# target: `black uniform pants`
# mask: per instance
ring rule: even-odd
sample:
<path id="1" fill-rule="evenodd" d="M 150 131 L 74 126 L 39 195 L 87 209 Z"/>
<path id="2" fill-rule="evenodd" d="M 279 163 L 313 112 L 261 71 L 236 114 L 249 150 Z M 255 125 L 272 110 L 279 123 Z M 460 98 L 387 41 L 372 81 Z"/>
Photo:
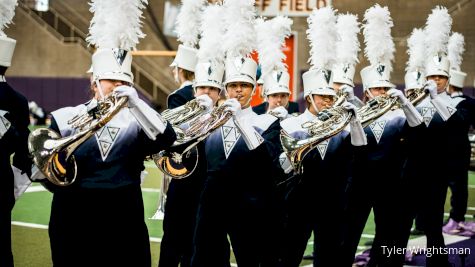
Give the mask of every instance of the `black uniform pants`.
<path id="1" fill-rule="evenodd" d="M 3 164 L 0 168 L 0 266 L 4 266 L 8 267 L 13 266 L 13 259 L 11 243 L 11 212 L 13 208 L 15 202 L 14 195 L 14 180 L 11 168 L 8 160 L 3 161 L 9 164 Z"/>
<path id="2" fill-rule="evenodd" d="M 165 208 L 165 215 L 163 223 L 163 235 L 161 245 L 159 263 L 159 267 L 179 267 L 177 266 L 185 267 L 189 266 L 191 262 L 191 257 L 193 245 L 193 236 L 199 199 L 203 187 L 203 183 L 200 177 L 191 176 L 181 180 L 172 179 L 169 186 Z"/>
<path id="3" fill-rule="evenodd" d="M 450 174 L 449 181 L 449 187 L 451 191 L 451 195 L 450 204 L 451 202 L 450 218 L 458 222 L 465 221 L 465 215 L 467 210 L 468 192 L 468 168 L 454 168 Z"/>
<path id="4" fill-rule="evenodd" d="M 227 177 L 209 177 L 206 182 L 200 201 L 194 239 L 194 248 L 191 267 L 217 267 L 230 266 L 229 262 L 230 252 L 228 238 L 229 237 L 238 266 L 249 267 L 274 267 L 278 265 L 278 250 L 280 246 L 277 242 L 279 219 L 275 207 L 273 192 L 253 188 L 254 184 L 243 182 L 235 183 L 228 181 L 237 178 Z"/>
<path id="5" fill-rule="evenodd" d="M 341 266 L 352 266 L 357 248 L 371 210 L 373 209 L 376 232 L 370 254 L 370 259 L 369 266 L 392 266 L 392 260 L 388 253 L 388 249 L 395 246 L 394 235 L 394 230 L 398 227 L 396 214 L 395 210 L 400 203 L 401 195 L 399 192 L 401 186 L 400 181 L 397 176 L 393 176 L 387 175 L 391 172 L 380 172 L 377 170 L 371 170 L 371 172 L 364 176 L 357 176 L 352 179 L 348 191 L 348 201 L 345 213 L 345 224 L 343 236 L 342 254 L 343 262 Z"/>
<path id="6" fill-rule="evenodd" d="M 336 177 L 324 178 L 332 181 L 316 183 L 313 181 L 307 184 L 305 180 L 287 195 L 286 202 L 287 217 L 285 223 L 284 238 L 283 265 L 286 267 L 295 267 L 299 266 L 306 249 L 309 239 L 314 231 L 314 266 L 340 266 L 338 257 L 333 257 L 339 250 L 342 239 L 341 237 L 343 218 L 343 196 L 345 183 Z M 306 177 L 315 179 L 312 180 L 317 180 L 317 177 Z M 323 176 L 318 178 L 323 180 Z"/>
<path id="7" fill-rule="evenodd" d="M 49 226 L 49 233 L 53 263 L 55 267 L 62 266 L 134 266 L 151 267 L 150 246 L 148 232 L 144 219 L 144 211 L 141 191 L 139 185 L 131 185 L 115 189 L 92 189 L 68 188 L 54 193 Z"/>
<path id="8" fill-rule="evenodd" d="M 445 244 L 442 232 L 444 213 L 444 207 L 448 185 L 447 177 L 442 170 L 438 173 L 430 173 L 426 172 L 415 176 L 404 177 L 405 190 L 402 194 L 406 195 L 405 200 L 398 211 L 402 220 L 401 225 L 398 229 L 397 238 L 397 247 L 406 247 L 408 242 L 413 221 L 416 215 L 424 219 L 424 224 L 423 228 L 427 239 L 427 248 L 445 248 Z M 448 256 L 440 253 L 426 258 L 426 266 L 431 267 L 445 266 L 450 266 L 448 262 Z M 400 255 L 398 261 L 401 265 L 404 260 L 404 255 Z"/>

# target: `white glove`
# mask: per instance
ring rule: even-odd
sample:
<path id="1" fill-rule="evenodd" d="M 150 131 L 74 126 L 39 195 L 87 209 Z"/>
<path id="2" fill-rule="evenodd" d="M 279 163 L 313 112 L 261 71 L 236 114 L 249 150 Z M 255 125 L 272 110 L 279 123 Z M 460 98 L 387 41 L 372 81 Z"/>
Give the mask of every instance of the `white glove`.
<path id="1" fill-rule="evenodd" d="M 283 153 L 279 155 L 279 160 L 282 170 L 283 168 L 284 173 L 288 174 L 289 173 L 294 169 L 289 159 L 286 154 L 287 153 Z"/>
<path id="2" fill-rule="evenodd" d="M 226 100 L 222 105 L 226 108 L 223 110 L 232 112 L 234 118 L 234 122 L 237 127 L 241 133 L 242 137 L 244 140 L 249 150 L 252 150 L 258 147 L 264 140 L 251 124 L 241 116 L 242 112 L 240 103 L 235 99 L 234 98 Z"/>
<path id="3" fill-rule="evenodd" d="M 412 104 L 404 95 L 400 90 L 395 89 L 391 89 L 387 91 L 387 93 L 390 97 L 397 97 L 402 109 L 405 114 L 407 122 L 410 127 L 414 127 L 419 125 L 423 122 L 423 118 L 417 110 Z"/>
<path id="4" fill-rule="evenodd" d="M 426 89 L 429 93 L 432 99 L 436 97 L 438 94 L 437 90 L 437 86 L 436 82 L 432 80 L 428 80 L 424 85 L 425 91 Z"/>
<path id="5" fill-rule="evenodd" d="M 353 113 L 353 115 L 350 121 L 350 129 L 351 141 L 352 145 L 357 146 L 362 146 L 367 144 L 367 140 L 366 135 L 360 121 L 359 120 L 357 116 L 357 109 L 355 105 L 351 103 L 345 101 L 342 105 L 343 108 L 352 113 Z"/>
<path id="6" fill-rule="evenodd" d="M 353 86 L 352 88 L 351 86 L 344 84 L 346 85 L 341 86 L 340 89 L 342 92 L 347 94 L 347 99 L 349 100 L 354 98 L 355 97 L 354 92 Z"/>
<path id="7" fill-rule="evenodd" d="M 213 108 L 213 102 L 211 98 L 206 94 L 204 94 L 196 97 L 196 101 L 197 101 L 199 106 L 204 109 L 204 110 L 209 111 Z"/>
<path id="8" fill-rule="evenodd" d="M 114 91 L 116 92 L 118 97 L 122 97 L 124 96 L 128 97 L 128 106 L 130 111 L 142 129 L 151 140 L 156 140 L 157 135 L 161 134 L 165 131 L 167 122 L 152 108 L 149 105 L 139 98 L 136 89 L 132 87 L 123 85 L 116 87 Z"/>
<path id="9" fill-rule="evenodd" d="M 357 111 L 357 109 L 355 105 L 349 102 L 345 102 L 342 104 L 342 108 L 343 108 L 349 112 L 351 112 L 353 115 L 351 119 L 351 121 L 353 121 L 357 120 L 357 115 L 356 117 Z"/>
<path id="10" fill-rule="evenodd" d="M 396 98 L 397 97 L 400 104 L 403 105 L 404 105 L 409 102 L 407 98 L 404 95 L 402 91 L 393 88 L 393 89 L 388 90 L 387 93 L 390 97 Z"/>
<path id="11" fill-rule="evenodd" d="M 226 108 L 223 110 L 228 111 L 229 111 L 234 115 L 232 116 L 236 116 L 240 115 L 241 111 L 241 106 L 239 102 L 234 98 L 230 98 L 232 99 L 227 99 L 222 105 Z"/>
<path id="12" fill-rule="evenodd" d="M 271 109 L 272 114 L 281 120 L 287 118 L 288 114 L 288 112 L 286 108 L 282 106 L 278 106 L 280 107 L 277 107 L 272 110 Z"/>
<path id="13" fill-rule="evenodd" d="M 114 92 L 116 92 L 118 97 L 124 97 L 124 96 L 128 98 L 128 107 L 131 108 L 136 107 L 137 105 L 137 103 L 140 99 L 137 92 L 135 88 L 129 86 L 123 85 L 119 86 L 114 89 Z"/>
<path id="14" fill-rule="evenodd" d="M 23 175 L 21 170 L 12 165 L 12 168 L 14 176 L 14 192 L 15 200 L 17 200 L 27 189 L 31 184 L 32 182 L 28 177 L 27 173 L 23 173 Z"/>

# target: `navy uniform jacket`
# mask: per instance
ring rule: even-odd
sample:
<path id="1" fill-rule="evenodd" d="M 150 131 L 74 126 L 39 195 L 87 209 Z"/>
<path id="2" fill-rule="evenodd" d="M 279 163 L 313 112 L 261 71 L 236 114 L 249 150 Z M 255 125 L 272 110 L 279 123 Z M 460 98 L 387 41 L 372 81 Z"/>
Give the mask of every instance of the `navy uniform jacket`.
<path id="1" fill-rule="evenodd" d="M 409 127 L 403 110 L 398 109 L 389 111 L 366 127 L 364 129 L 368 140 L 367 151 L 368 155 L 365 163 L 359 166 L 363 176 L 372 176 L 372 181 L 376 181 L 384 180 L 390 184 L 401 178 L 403 167 L 409 156 L 413 156 L 408 150 L 409 147 L 408 142 L 412 142 L 412 136 L 425 127 L 422 124 L 415 127 Z"/>
<path id="2" fill-rule="evenodd" d="M 168 96 L 167 103 L 167 107 L 168 109 L 172 109 L 183 105 L 189 101 L 195 98 L 194 95 L 194 91 L 191 82 L 187 81 L 188 82 L 183 83 L 183 85 Z"/>
<path id="3" fill-rule="evenodd" d="M 140 184 L 141 180 L 140 177 L 141 171 L 145 169 L 143 164 L 145 157 L 156 153 L 171 146 L 176 139 L 176 135 L 169 123 L 164 133 L 158 135 L 155 141 L 149 139 L 145 133 L 141 128 L 128 108 L 123 108 L 119 113 L 112 118 L 109 122 L 81 145 L 76 150 L 73 154 L 75 157 L 77 165 L 77 177 L 76 181 L 73 185 L 83 188 L 116 188 L 132 184 Z M 87 111 L 87 105 L 93 103 L 93 100 L 88 103 L 73 107 L 68 107 L 52 112 L 53 117 L 51 127 L 54 130 L 58 132 L 64 137 L 72 135 L 77 131 L 69 126 L 67 121 L 76 115 Z"/>
<path id="4" fill-rule="evenodd" d="M 467 96 L 463 95 L 456 95 L 452 94 L 452 99 L 457 109 L 459 114 L 463 114 L 463 117 L 459 123 L 452 124 L 450 144 L 449 146 L 450 152 L 448 159 L 451 167 L 459 167 L 465 169 L 469 167 L 470 161 L 471 148 L 470 143 L 468 139 L 468 134 L 470 127 L 475 125 L 475 100 Z"/>
<path id="5" fill-rule="evenodd" d="M 416 166 L 413 165 L 409 166 L 409 171 L 416 171 L 413 177 L 418 177 L 430 179 L 438 178 L 445 179 L 450 169 L 450 162 L 448 161 L 453 155 L 450 148 L 453 137 L 452 129 L 459 128 L 463 122 L 467 115 L 465 109 L 461 108 L 456 111 L 447 121 L 443 120 L 431 102 L 429 96 L 416 106 L 423 118 L 426 128 L 419 133 L 415 138 L 415 143 L 418 148 L 416 152 L 419 163 L 413 162 Z M 453 99 L 445 93 L 438 94 L 454 107 L 460 103 L 460 99 Z"/>
<path id="6" fill-rule="evenodd" d="M 345 129 L 336 135 L 318 144 L 317 147 L 306 156 L 303 161 L 303 173 L 301 177 L 302 186 L 313 192 L 316 190 L 330 190 L 330 187 L 324 188 L 319 186 L 315 187 L 315 185 L 330 185 L 335 190 L 342 190 L 351 174 L 351 166 L 355 150 L 351 144 L 350 130 L 348 124 Z M 308 130 L 301 127 L 303 123 L 314 120 L 317 117 L 308 110 L 296 117 L 291 117 L 282 121 L 281 124 L 283 130 L 293 137 L 299 140 L 309 138 Z M 341 192 L 333 192 L 340 194 Z M 310 187 L 305 185 L 311 185 Z M 315 195 L 314 193 L 309 195 Z"/>
<path id="7" fill-rule="evenodd" d="M 266 101 L 257 106 L 253 107 L 252 108 L 255 113 L 259 115 L 264 114 L 267 112 L 268 106 L 268 102 Z M 288 114 L 299 113 L 299 108 L 298 103 L 290 101 L 289 101 L 287 110 L 288 110 Z"/>
<path id="8" fill-rule="evenodd" d="M 31 170 L 31 160 L 29 156 L 27 140 L 30 132 L 28 128 L 29 124 L 29 112 L 28 103 L 25 97 L 11 88 L 6 82 L 0 82 L 0 167 L 0 172 L 2 175 L 1 183 L 8 183 L 12 185 L 9 189 L 9 191 L 13 197 L 13 176 L 10 164 L 10 157 L 14 152 L 13 165 L 21 170 L 30 174 Z"/>
<path id="9" fill-rule="evenodd" d="M 208 161 L 208 176 L 228 180 L 242 187 L 249 182 L 249 190 L 258 184 L 268 186 L 274 185 L 275 179 L 279 179 L 274 174 L 276 170 L 280 170 L 280 166 L 278 158 L 282 150 L 279 139 L 280 133 L 280 126 L 277 118 L 271 115 L 258 115 L 249 108 L 242 110 L 246 119 L 263 138 L 265 142 L 253 150 L 249 150 L 242 137 L 238 129 L 234 124 L 233 119 L 231 119 L 224 125 L 212 133 L 206 140 L 206 153 Z"/>

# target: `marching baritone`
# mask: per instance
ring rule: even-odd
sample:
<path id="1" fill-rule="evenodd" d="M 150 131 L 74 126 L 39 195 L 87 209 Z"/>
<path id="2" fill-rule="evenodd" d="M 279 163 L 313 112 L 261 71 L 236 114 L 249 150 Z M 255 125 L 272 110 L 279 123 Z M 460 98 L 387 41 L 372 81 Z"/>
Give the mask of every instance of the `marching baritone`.
<path id="1" fill-rule="evenodd" d="M 159 267 L 175 267 L 180 266 L 185 267 L 190 265 L 193 247 L 193 237 L 199 200 L 207 174 L 207 163 L 204 142 L 200 142 L 197 146 L 198 160 L 195 170 L 187 177 L 182 179 L 171 179 L 167 195 L 163 225 L 163 235 L 161 245 L 159 263 Z M 199 63 L 192 69 L 196 71 L 193 84 L 194 96 L 200 107 L 204 109 L 205 117 L 216 104 L 223 86 L 222 83 L 224 72 L 223 58 L 219 56 L 216 48 L 222 38 L 221 28 L 222 13 L 222 7 L 217 5 L 209 5 L 203 11 L 203 18 L 201 28 L 200 48 L 196 54 L 189 54 L 184 58 L 179 50 L 177 65 L 182 67 L 195 62 Z M 184 87 L 168 97 L 168 108 L 174 108 L 180 104 L 177 100 L 179 95 L 188 90 Z M 196 153 L 193 149 L 190 153 Z"/>
<path id="2" fill-rule="evenodd" d="M 157 113 L 140 98 L 133 86 L 133 75 L 131 71 L 132 56 L 129 51 L 134 48 L 142 35 L 140 29 L 141 8 L 145 2 L 138 4 L 127 0 L 117 1 L 106 1 L 93 1 L 91 9 L 94 13 L 90 28 L 90 35 L 87 40 L 98 48 L 92 57 L 92 79 L 91 86 L 95 95 L 90 101 L 75 107 L 66 107 L 52 112 L 52 122 L 50 127 L 64 138 L 75 136 L 82 128 L 71 124 L 71 119 L 88 115 L 101 119 L 101 104 L 115 95 L 119 99 L 127 98 L 126 107 L 114 107 L 119 110 L 108 122 L 82 143 L 73 153 L 77 170 L 76 181 L 68 186 L 54 186 L 49 229 L 53 266 L 151 266 L 151 261 L 149 237 L 147 227 L 145 223 L 140 174 L 144 167 L 144 160 L 148 156 L 170 147 L 176 138 L 173 128 Z M 116 36 L 114 29 L 122 24 L 121 30 L 128 34 Z M 126 28 L 120 21 L 135 16 L 135 20 L 130 21 Z M 71 172 L 70 165 L 65 171 Z"/>
<path id="3" fill-rule="evenodd" d="M 31 172 L 31 160 L 29 157 L 27 141 L 29 133 L 29 113 L 28 102 L 24 96 L 12 88 L 7 82 L 5 75 L 6 71 L 10 67 L 16 43 L 16 40 L 7 37 L 3 31 L 7 24 L 10 24 L 15 12 L 16 1 L 0 1 L 0 9 L 2 9 L 0 19 L 3 23 L 0 26 L 0 174 L 1 172 L 0 196 L 0 266 L 13 267 L 14 265 L 11 244 L 11 213 L 16 199 L 21 192 L 15 192 L 15 186 L 19 178 L 23 177 L 27 182 Z M 12 166 L 10 162 L 12 153 L 14 154 Z"/>
<path id="4" fill-rule="evenodd" d="M 292 179 L 299 180 L 286 197 L 286 212 L 287 216 L 284 243 L 283 266 L 290 267 L 299 266 L 311 235 L 314 231 L 314 266 L 339 266 L 334 257 L 330 256 L 333 252 L 338 250 L 341 242 L 342 218 L 344 207 L 344 194 L 354 154 L 359 150 L 363 149 L 366 141 L 362 126 L 356 115 L 356 108 L 352 103 L 345 102 L 341 104 L 346 113 L 352 113 L 348 124 L 341 125 L 335 135 L 316 144 L 315 148 L 304 157 L 302 162 L 303 174 L 295 169 L 296 174 Z M 311 55 L 312 68 L 302 75 L 304 87 L 304 95 L 307 105 L 305 112 L 298 116 L 289 118 L 281 122 L 281 127 L 289 137 L 300 141 L 309 140 L 313 137 L 309 131 L 304 125 L 317 120 L 318 116 L 333 106 L 336 99 L 336 94 L 332 87 L 333 83 L 331 70 L 335 52 L 332 48 L 336 38 L 335 24 L 336 18 L 333 10 L 329 6 L 314 11 L 309 19 L 309 39 L 312 44 Z M 281 154 L 282 166 L 286 173 L 290 173 L 294 168 L 285 154 Z M 312 38 L 317 35 L 321 38 Z"/>
<path id="5" fill-rule="evenodd" d="M 415 142 L 419 148 L 419 153 L 416 157 L 417 161 L 408 161 L 405 167 L 403 181 L 409 195 L 414 196 L 403 203 L 404 208 L 402 217 L 405 221 L 401 226 L 403 232 L 399 235 L 403 239 L 398 246 L 405 247 L 409 238 L 412 221 L 416 216 L 423 218 L 423 229 L 427 239 L 427 247 L 446 248 L 442 231 L 444 212 L 444 207 L 448 185 L 448 181 L 451 171 L 450 164 L 452 129 L 458 129 L 466 116 L 466 110 L 462 108 L 455 108 L 461 100 L 452 98 L 446 92 L 449 82 L 449 75 L 450 63 L 447 57 L 447 48 L 451 30 L 452 20 L 446 7 L 436 6 L 428 17 L 425 28 L 425 76 L 428 81 L 424 86 L 429 95 L 416 106 L 423 119 L 425 126 L 423 133 L 415 136 Z M 427 257 L 427 266 L 450 266 L 447 254 L 435 254 L 431 257 Z"/>
<path id="6" fill-rule="evenodd" d="M 199 204 L 194 239 L 194 249 L 191 266 L 202 267 L 229 266 L 229 254 L 228 235 L 236 260 L 238 266 L 277 266 L 279 247 L 276 238 L 279 225 L 276 198 L 275 181 L 282 173 L 279 164 L 279 155 L 282 151 L 279 140 L 280 126 L 277 117 L 268 114 L 258 115 L 251 110 L 250 102 L 256 86 L 256 77 L 257 63 L 248 56 L 254 49 L 255 39 L 254 24 L 255 12 L 254 1 L 229 0 L 224 2 L 224 17 L 227 27 L 221 46 L 226 53 L 224 89 L 228 98 L 221 106 L 225 112 L 232 115 L 225 124 L 211 133 L 205 141 L 205 147 L 207 162 L 207 176 Z"/>
<path id="7" fill-rule="evenodd" d="M 470 127 L 475 125 L 475 100 L 463 94 L 464 81 L 467 74 L 461 71 L 462 55 L 464 51 L 464 37 L 461 33 L 453 32 L 449 40 L 448 47 L 448 56 L 450 63 L 450 76 L 448 92 L 453 99 L 462 100 L 455 106 L 458 110 L 465 109 L 467 115 L 464 119 L 463 123 L 459 124 L 460 128 L 452 128 L 451 147 L 450 145 L 451 153 L 449 154 L 451 166 L 451 170 L 449 180 L 449 187 L 451 191 L 451 196 L 450 200 L 451 208 L 448 222 L 443 228 L 443 232 L 449 234 L 463 234 L 465 226 L 465 215 L 467 211 L 468 197 L 468 173 L 470 164 L 471 148 L 468 138 L 467 138 Z"/>
<path id="8" fill-rule="evenodd" d="M 369 266 L 388 266 L 393 258 L 385 254 L 384 247 L 394 247 L 400 225 L 396 210 L 398 209 L 401 201 L 401 175 L 405 162 L 408 157 L 407 150 L 404 145 L 413 133 L 423 127 L 421 116 L 413 105 L 404 95 L 402 91 L 395 89 L 395 85 L 390 82 L 390 74 L 394 57 L 394 45 L 391 34 L 393 23 L 388 7 L 382 7 L 377 4 L 365 11 L 364 39 L 366 44 L 365 53 L 371 65 L 361 69 L 361 75 L 365 96 L 365 104 L 378 98 L 386 97 L 391 108 L 364 128 L 368 141 L 366 157 L 359 160 L 359 164 L 355 168 L 353 178 L 348 191 L 347 220 L 349 222 L 346 229 L 343 249 L 345 259 L 344 266 L 351 266 L 359 241 L 372 208 L 374 213 L 376 232 L 370 254 Z"/>

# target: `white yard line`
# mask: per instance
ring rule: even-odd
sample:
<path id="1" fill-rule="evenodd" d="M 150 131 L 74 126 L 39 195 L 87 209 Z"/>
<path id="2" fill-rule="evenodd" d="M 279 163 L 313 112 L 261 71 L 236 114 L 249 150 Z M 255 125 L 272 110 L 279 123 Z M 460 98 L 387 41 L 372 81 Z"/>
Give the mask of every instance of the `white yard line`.
<path id="1" fill-rule="evenodd" d="M 27 188 L 26 193 L 37 192 L 41 192 L 48 191 L 42 186 L 29 186 L 31 187 Z M 142 191 L 145 192 L 152 192 L 156 193 L 160 192 L 160 189 L 152 188 L 142 188 Z"/>
<path id="2" fill-rule="evenodd" d="M 467 215 L 467 214 L 463 217 L 468 218 L 474 218 L 473 215 L 469 214 L 471 215 Z M 444 213 L 445 218 L 446 217 L 449 217 L 450 215 L 450 213 Z"/>
<path id="3" fill-rule="evenodd" d="M 12 221 L 11 224 L 13 225 L 25 227 L 31 228 L 42 229 L 48 229 L 48 225 L 37 224 L 33 223 L 29 223 L 17 221 Z"/>

